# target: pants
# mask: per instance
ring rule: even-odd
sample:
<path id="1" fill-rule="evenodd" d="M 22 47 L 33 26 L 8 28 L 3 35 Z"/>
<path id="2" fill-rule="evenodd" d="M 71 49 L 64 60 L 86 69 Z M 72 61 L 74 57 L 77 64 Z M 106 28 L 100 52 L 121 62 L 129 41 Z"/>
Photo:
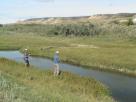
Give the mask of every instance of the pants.
<path id="1" fill-rule="evenodd" d="M 27 67 L 31 66 L 30 65 L 29 60 L 25 60 L 26 66 Z"/>
<path id="2" fill-rule="evenodd" d="M 59 64 L 54 64 L 54 76 L 58 76 L 59 74 Z"/>

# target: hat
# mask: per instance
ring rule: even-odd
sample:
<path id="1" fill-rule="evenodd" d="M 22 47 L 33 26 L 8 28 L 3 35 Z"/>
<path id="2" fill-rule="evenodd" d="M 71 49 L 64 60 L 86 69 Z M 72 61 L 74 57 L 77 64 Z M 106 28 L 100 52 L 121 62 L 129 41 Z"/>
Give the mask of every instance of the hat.
<path id="1" fill-rule="evenodd" d="M 26 52 L 28 49 L 25 49 Z"/>
<path id="2" fill-rule="evenodd" d="M 59 51 L 56 51 L 57 54 L 59 54 Z"/>

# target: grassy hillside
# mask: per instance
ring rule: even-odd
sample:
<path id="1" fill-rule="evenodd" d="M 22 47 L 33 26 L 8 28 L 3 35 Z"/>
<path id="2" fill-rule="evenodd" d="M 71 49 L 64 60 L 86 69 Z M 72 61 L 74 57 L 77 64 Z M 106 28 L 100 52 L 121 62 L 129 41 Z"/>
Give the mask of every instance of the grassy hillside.
<path id="1" fill-rule="evenodd" d="M 52 75 L 54 74 L 49 71 L 43 71 L 36 69 L 32 67 L 28 69 L 22 64 L 15 63 L 15 62 L 4 59 L 0 59 L 0 69 L 1 73 L 0 80 L 0 91 L 1 89 L 0 98 L 1 96 L 0 101 L 5 102 L 12 102 L 10 101 L 17 102 L 35 102 L 39 101 L 40 102 L 47 102 L 45 101 L 52 102 L 100 102 L 112 102 L 114 101 L 110 98 L 109 93 L 105 87 L 100 83 L 99 83 L 92 79 L 84 78 L 73 75 L 69 73 L 62 73 L 59 77 L 55 77 Z"/>
<path id="2" fill-rule="evenodd" d="M 77 36 L 79 37 L 86 36 L 93 37 L 106 38 L 119 39 L 117 38 L 124 39 L 135 38 L 136 36 L 136 26 L 133 22 L 134 16 L 134 14 L 122 14 L 110 15 L 106 14 L 108 15 L 97 15 L 89 17 L 69 18 L 53 18 L 55 19 L 50 22 L 52 23 L 41 24 L 43 23 L 23 23 L 25 24 L 18 23 L 10 25 L 5 25 L 2 27 L 0 27 L 0 34 L 22 34 L 32 35 L 49 36 L 62 36 L 73 37 Z M 37 20 L 44 20 L 41 22 L 43 22 L 48 20 L 52 18 L 39 18 L 35 19 L 32 19 L 24 21 L 25 22 L 29 22 L 29 21 L 33 22 L 37 22 Z M 61 23 L 53 23 L 56 22 L 56 19 L 62 20 Z"/>
<path id="3" fill-rule="evenodd" d="M 118 18 L 118 20 L 122 19 L 126 19 L 131 18 L 136 15 L 136 13 L 120 13 L 116 14 L 101 14 L 89 16 L 85 16 L 73 17 L 54 17 L 38 18 L 33 18 L 22 21 L 18 21 L 17 24 L 53 24 L 51 25 L 58 24 L 67 24 L 76 23 L 83 22 L 87 22 L 91 20 L 102 20 L 100 21 L 105 20 L 114 20 L 112 19 L 117 20 Z"/>

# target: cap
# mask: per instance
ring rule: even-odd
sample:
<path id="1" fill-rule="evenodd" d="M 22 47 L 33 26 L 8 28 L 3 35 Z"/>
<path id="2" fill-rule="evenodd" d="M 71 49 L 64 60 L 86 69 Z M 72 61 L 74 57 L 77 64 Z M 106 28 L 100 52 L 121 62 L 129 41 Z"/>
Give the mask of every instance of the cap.
<path id="1" fill-rule="evenodd" d="M 57 54 L 59 54 L 59 51 L 56 51 Z"/>

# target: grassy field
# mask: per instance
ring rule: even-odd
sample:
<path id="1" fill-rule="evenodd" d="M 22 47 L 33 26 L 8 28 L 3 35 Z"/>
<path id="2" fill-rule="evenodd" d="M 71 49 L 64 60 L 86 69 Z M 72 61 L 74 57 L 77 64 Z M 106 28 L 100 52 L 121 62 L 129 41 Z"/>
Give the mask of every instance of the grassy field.
<path id="1" fill-rule="evenodd" d="M 0 80 L 0 102 L 36 102 L 41 101 L 39 102 L 44 102 L 44 101 L 42 98 L 41 99 L 42 95 L 37 93 L 36 90 L 34 90 L 28 86 L 23 84 L 23 83 L 18 82 L 18 81 L 11 77 L 13 77 L 14 76 L 10 76 L 8 73 L 8 75 L 2 72 L 1 71 Z"/>
<path id="2" fill-rule="evenodd" d="M 53 58 L 54 52 L 59 49 L 60 53 L 60 57 L 61 61 L 83 66 L 90 68 L 98 69 L 102 70 L 119 72 L 136 76 L 136 39 L 136 33 L 135 35 L 136 29 L 136 25 L 129 25 L 115 24 L 111 18 L 111 21 L 99 23 L 94 22 L 85 22 L 85 24 L 80 23 L 80 25 L 76 24 L 72 25 L 73 24 L 63 25 L 64 24 L 56 25 L 5 25 L 2 27 L 0 27 L 0 50 L 20 50 L 22 53 L 25 48 L 29 49 L 32 56 L 39 56 L 44 57 Z M 6 97 L 10 97 L 13 102 L 17 102 L 20 100 L 24 102 L 36 102 L 38 99 L 41 102 L 49 101 L 50 102 L 111 102 L 113 101 L 109 95 L 109 93 L 105 87 L 100 83 L 92 79 L 84 78 L 73 75 L 69 73 L 63 73 L 58 77 L 54 77 L 50 71 L 41 71 L 37 69 L 33 68 L 27 69 L 21 64 L 16 63 L 5 59 L 0 59 L 0 68 L 2 77 L 0 79 L 2 83 L 4 80 L 10 82 L 5 84 L 0 87 L 1 92 L 0 97 L 2 97 L 2 101 L 9 102 L 3 97 L 4 92 L 9 92 Z M 20 87 L 25 87 L 25 89 L 17 89 L 13 86 L 17 85 Z M 8 86 L 15 92 L 10 92 L 7 87 Z M 11 97 L 12 95 L 15 97 Z"/>
<path id="3" fill-rule="evenodd" d="M 100 83 L 95 81 L 96 80 L 86 78 L 78 77 L 78 76 L 63 72 L 59 77 L 54 77 L 52 72 L 48 71 L 42 71 L 32 67 L 28 69 L 22 64 L 21 64 L 1 58 L 0 61 L 0 72 L 1 70 L 0 79 L 0 101 L 5 102 L 113 102 L 113 101 L 109 95 L 109 93 L 105 87 Z"/>
<path id="4" fill-rule="evenodd" d="M 23 51 L 23 49 L 28 48 L 31 54 L 32 55 L 52 58 L 55 51 L 58 50 L 60 51 L 60 55 L 61 61 L 63 61 L 79 65 L 85 66 L 89 68 L 95 68 L 104 70 L 115 71 L 123 73 L 131 74 L 132 75 L 136 75 L 136 58 L 136 50 L 135 39 L 121 39 L 103 38 L 75 37 L 60 37 L 62 36 L 54 37 L 50 37 L 44 36 L 46 37 L 28 35 L 24 34 L 25 35 L 20 35 L 14 34 L 16 35 L 1 35 L 0 38 L 0 49 L 3 50 L 20 49 L 18 50 Z"/>

